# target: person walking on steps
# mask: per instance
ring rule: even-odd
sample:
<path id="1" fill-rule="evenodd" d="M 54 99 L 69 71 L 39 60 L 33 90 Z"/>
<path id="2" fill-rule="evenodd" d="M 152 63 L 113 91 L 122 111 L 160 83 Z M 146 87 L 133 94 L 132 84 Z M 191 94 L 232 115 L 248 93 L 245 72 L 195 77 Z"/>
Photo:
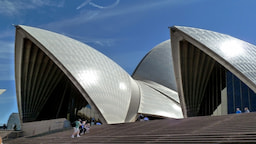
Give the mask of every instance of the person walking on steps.
<path id="1" fill-rule="evenodd" d="M 78 120 L 76 120 L 75 123 L 75 127 L 73 127 L 74 129 L 74 131 L 71 137 L 74 138 L 76 134 L 77 137 L 80 137 L 79 132 L 80 132 L 79 128 L 81 125 L 81 121 L 80 123 L 81 119 Z"/>

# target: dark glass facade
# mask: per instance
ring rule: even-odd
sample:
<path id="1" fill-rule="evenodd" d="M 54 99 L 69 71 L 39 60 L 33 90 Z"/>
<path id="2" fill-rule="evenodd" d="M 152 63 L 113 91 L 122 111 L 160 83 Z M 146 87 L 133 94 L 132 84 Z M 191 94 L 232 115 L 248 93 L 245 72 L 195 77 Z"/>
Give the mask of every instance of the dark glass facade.
<path id="1" fill-rule="evenodd" d="M 230 114 L 235 113 L 236 109 L 236 108 L 240 108 L 243 112 L 245 107 L 248 107 L 250 111 L 256 111 L 256 94 L 245 84 L 238 78 L 233 74 L 231 72 L 227 71 L 226 73 L 227 83 L 227 90 L 228 108 L 228 114 Z"/>
<path id="2" fill-rule="evenodd" d="M 181 70 L 183 89 L 185 104 L 187 115 L 189 117 L 195 116 L 199 116 L 212 115 L 213 113 L 221 103 L 221 91 L 226 87 L 225 68 L 208 55 L 196 47 L 192 44 L 184 40 L 185 41 L 180 41 L 180 48 L 181 46 L 180 53 Z"/>
<path id="3" fill-rule="evenodd" d="M 188 117 L 195 116 L 199 116 L 212 115 L 217 109 L 220 104 L 227 109 L 227 113 L 231 114 L 236 112 L 236 108 L 240 108 L 243 112 L 245 107 L 248 107 L 250 111 L 256 111 L 256 95 L 249 87 L 233 74 L 220 64 L 208 55 L 187 41 L 183 40 L 184 41 L 180 41 L 180 55 L 181 69 L 183 89 L 185 104 Z M 227 103 L 224 100 L 222 103 L 222 96 L 221 91 L 227 86 Z M 226 111 L 223 109 L 222 114 L 226 114 Z M 223 98 L 226 97 L 223 94 Z"/>

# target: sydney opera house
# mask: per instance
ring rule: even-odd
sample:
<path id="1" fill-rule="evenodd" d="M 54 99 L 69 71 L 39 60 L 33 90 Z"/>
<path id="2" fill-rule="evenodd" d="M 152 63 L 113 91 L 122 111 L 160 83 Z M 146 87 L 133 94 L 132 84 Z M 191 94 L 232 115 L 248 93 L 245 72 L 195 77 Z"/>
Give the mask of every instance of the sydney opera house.
<path id="1" fill-rule="evenodd" d="M 83 43 L 60 34 L 28 26 L 18 25 L 16 28 L 15 51 L 15 69 L 16 89 L 19 113 L 21 122 L 23 123 L 61 118 L 65 118 L 72 121 L 78 117 L 93 118 L 106 124 L 111 124 L 133 122 L 137 119 L 140 114 L 157 118 L 183 118 L 195 116 L 214 115 L 223 115 L 234 113 L 237 107 L 241 108 L 248 107 L 252 111 L 256 110 L 256 46 L 253 45 L 228 35 L 206 30 L 188 27 L 176 26 L 170 27 L 170 32 L 171 38 L 161 43 L 148 52 L 135 69 L 132 75 L 130 75 L 112 60 L 98 51 Z"/>

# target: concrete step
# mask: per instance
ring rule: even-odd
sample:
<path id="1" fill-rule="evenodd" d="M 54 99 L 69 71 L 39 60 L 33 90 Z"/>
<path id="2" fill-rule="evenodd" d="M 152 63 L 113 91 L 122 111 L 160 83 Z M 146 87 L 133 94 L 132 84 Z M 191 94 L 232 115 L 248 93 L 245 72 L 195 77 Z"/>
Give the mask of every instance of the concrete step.
<path id="1" fill-rule="evenodd" d="M 69 129 L 54 133 L 50 134 L 47 134 L 35 137 L 24 137 L 11 140 L 7 140 L 4 144 L 30 144 L 34 143 L 47 144 L 53 144 L 59 143 L 63 144 L 74 143 L 249 143 L 256 142 L 256 127 L 255 123 L 256 117 L 256 113 L 249 113 L 247 114 L 234 114 L 222 116 L 211 116 L 195 117 L 183 119 L 167 119 L 147 121 L 130 123 L 122 124 L 108 125 L 94 126 L 91 127 L 90 133 L 81 136 L 81 137 L 72 139 L 71 136 L 73 129 Z"/>

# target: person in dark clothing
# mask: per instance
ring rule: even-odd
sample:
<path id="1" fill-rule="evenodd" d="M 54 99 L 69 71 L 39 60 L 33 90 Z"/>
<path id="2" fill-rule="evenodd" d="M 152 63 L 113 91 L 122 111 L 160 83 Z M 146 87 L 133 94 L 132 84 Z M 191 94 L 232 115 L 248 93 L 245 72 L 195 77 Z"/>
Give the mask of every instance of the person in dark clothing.
<path id="1" fill-rule="evenodd" d="M 82 121 L 82 124 L 80 130 L 80 135 L 83 135 L 85 133 L 86 129 L 85 130 L 86 122 L 87 121 Z"/>
<path id="2" fill-rule="evenodd" d="M 17 125 L 15 123 L 13 126 L 13 130 L 16 131 L 17 129 Z"/>
<path id="3" fill-rule="evenodd" d="M 7 128 L 6 124 L 4 124 L 3 127 L 4 130 L 8 129 Z"/>

